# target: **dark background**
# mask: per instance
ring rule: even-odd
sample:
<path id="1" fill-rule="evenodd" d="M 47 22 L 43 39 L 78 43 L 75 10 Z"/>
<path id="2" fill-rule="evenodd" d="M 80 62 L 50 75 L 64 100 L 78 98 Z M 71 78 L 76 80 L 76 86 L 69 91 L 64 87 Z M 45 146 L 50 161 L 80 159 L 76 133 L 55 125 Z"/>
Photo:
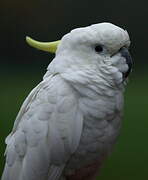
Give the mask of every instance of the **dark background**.
<path id="1" fill-rule="evenodd" d="M 111 22 L 126 29 L 129 33 L 132 41 L 131 48 L 131 52 L 134 62 L 133 74 L 131 74 L 130 81 L 125 94 L 125 113 L 121 135 L 112 155 L 106 162 L 100 176 L 100 179 L 105 180 L 111 179 L 118 180 L 137 180 L 141 179 L 144 180 L 148 178 L 147 170 L 148 156 L 148 111 L 147 113 L 148 98 L 147 94 L 148 92 L 148 56 L 147 43 L 148 17 L 147 13 L 148 1 L 146 0 L 135 1 L 123 0 L 106 1 L 96 0 L 43 0 L 12 0 L 14 1 L 3 0 L 0 3 L 0 73 L 0 144 L 0 175 L 2 171 L 4 162 L 3 152 L 5 148 L 4 143 L 4 139 L 11 130 L 15 118 L 20 106 L 25 98 L 32 88 L 38 84 L 46 70 L 47 66 L 54 56 L 44 52 L 38 51 L 28 46 L 25 41 L 25 36 L 28 35 L 40 41 L 51 41 L 60 39 L 64 34 L 75 28 L 101 22 Z"/>

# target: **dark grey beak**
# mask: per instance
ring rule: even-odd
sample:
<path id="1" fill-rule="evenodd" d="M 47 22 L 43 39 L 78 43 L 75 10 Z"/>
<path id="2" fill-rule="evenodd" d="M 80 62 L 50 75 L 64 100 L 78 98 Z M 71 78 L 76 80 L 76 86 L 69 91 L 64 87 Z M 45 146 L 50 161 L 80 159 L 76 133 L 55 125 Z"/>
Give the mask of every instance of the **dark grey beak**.
<path id="1" fill-rule="evenodd" d="M 127 72 L 123 74 L 124 78 L 127 78 L 132 69 L 132 66 L 133 64 L 131 56 L 127 48 L 126 47 L 122 47 L 120 50 L 120 52 L 123 58 L 124 57 L 126 59 L 126 63 L 127 63 L 129 68 Z"/>

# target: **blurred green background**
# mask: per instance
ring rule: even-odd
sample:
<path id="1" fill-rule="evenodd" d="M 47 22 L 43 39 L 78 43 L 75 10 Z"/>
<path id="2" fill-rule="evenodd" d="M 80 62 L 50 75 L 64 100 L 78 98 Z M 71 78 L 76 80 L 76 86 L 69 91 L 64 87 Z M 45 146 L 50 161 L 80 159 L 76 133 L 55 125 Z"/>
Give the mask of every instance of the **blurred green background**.
<path id="1" fill-rule="evenodd" d="M 10 1 L 6 0 L 2 0 L 0 7 L 0 32 L 1 36 L 0 47 L 0 91 L 1 89 L 0 98 L 0 174 L 2 173 L 4 162 L 4 156 L 3 156 L 5 148 L 4 141 L 5 138 L 11 130 L 16 116 L 22 103 L 32 88 L 40 82 L 44 73 L 46 72 L 46 68 L 52 59 L 53 55 L 35 50 L 27 46 L 25 42 L 25 36 L 28 35 L 36 39 L 43 41 L 50 41 L 59 39 L 73 28 L 84 26 L 100 22 L 108 21 L 127 29 L 130 35 L 132 43 L 131 48 L 131 52 L 134 62 L 134 66 L 127 89 L 125 93 L 125 110 L 122 131 L 115 149 L 110 158 L 106 161 L 104 166 L 98 179 L 105 180 L 111 179 L 118 180 L 144 180 L 148 179 L 148 114 L 147 106 L 148 104 L 148 64 L 147 41 L 147 27 L 148 29 L 147 13 L 148 1 L 146 0 L 137 1 L 121 0 L 108 1 L 88 0 L 60 0 L 28 0 L 24 1 L 16 0 Z"/>

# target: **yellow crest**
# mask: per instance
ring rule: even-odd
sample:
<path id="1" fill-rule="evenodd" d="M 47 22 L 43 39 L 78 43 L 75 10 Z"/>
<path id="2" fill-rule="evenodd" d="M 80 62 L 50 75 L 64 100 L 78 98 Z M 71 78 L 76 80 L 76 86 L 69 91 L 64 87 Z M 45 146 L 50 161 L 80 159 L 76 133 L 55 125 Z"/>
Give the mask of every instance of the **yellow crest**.
<path id="1" fill-rule="evenodd" d="M 47 51 L 45 52 L 55 53 L 60 42 L 60 39 L 59 41 L 49 42 L 40 42 L 33 39 L 27 36 L 26 38 L 26 42 L 31 46 L 40 50 Z"/>

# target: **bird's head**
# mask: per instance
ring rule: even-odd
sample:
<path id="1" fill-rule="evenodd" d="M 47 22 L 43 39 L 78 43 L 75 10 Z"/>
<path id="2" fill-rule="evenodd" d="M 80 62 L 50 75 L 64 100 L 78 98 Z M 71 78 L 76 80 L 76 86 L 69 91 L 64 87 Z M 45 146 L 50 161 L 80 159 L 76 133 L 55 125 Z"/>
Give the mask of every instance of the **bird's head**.
<path id="1" fill-rule="evenodd" d="M 69 33 L 64 36 L 60 41 L 49 43 L 39 43 L 29 38 L 27 38 L 28 43 L 33 46 L 39 49 L 51 52 L 56 52 L 56 57 L 53 62 L 49 68 L 52 68 L 53 63 L 59 71 L 64 72 L 65 70 L 71 72 L 70 68 L 75 72 L 79 70 L 89 69 L 93 72 L 97 71 L 98 74 L 107 75 L 106 78 L 112 79 L 116 80 L 119 84 L 123 82 L 128 76 L 131 70 L 132 64 L 132 60 L 128 49 L 130 45 L 130 41 L 128 32 L 119 27 L 110 23 L 98 23 L 100 24 L 95 24 L 87 27 L 74 29 Z"/>

